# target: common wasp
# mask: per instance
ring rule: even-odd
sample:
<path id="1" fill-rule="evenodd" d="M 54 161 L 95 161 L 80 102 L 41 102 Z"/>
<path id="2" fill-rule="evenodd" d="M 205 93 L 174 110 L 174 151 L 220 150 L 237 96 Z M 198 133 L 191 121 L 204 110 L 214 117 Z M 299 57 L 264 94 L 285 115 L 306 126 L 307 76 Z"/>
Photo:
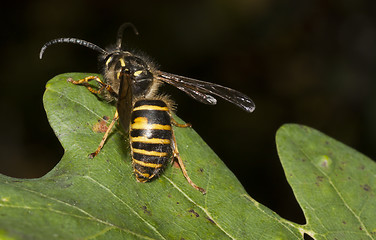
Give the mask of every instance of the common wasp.
<path id="1" fill-rule="evenodd" d="M 77 38 L 58 38 L 45 43 L 40 52 L 40 59 L 48 46 L 58 43 L 74 43 L 91 49 L 100 52 L 99 61 L 104 70 L 103 79 L 96 76 L 91 76 L 78 80 L 68 79 L 70 83 L 86 86 L 90 92 L 101 95 L 105 99 L 109 101 L 115 101 L 117 109 L 112 120 L 95 152 L 91 153 L 88 157 L 93 158 L 101 151 L 112 128 L 118 119 L 126 132 L 129 132 L 129 139 L 134 173 L 138 182 L 147 182 L 159 176 L 169 161 L 177 160 L 184 176 L 191 186 L 205 194 L 205 190 L 194 183 L 190 178 L 179 154 L 178 148 L 172 127 L 172 125 L 179 127 L 190 127 L 190 124 L 178 124 L 172 116 L 175 104 L 165 95 L 158 93 L 158 89 L 163 82 L 174 86 L 187 94 L 194 99 L 205 104 L 214 105 L 218 102 L 214 95 L 226 100 L 248 112 L 252 112 L 255 108 L 253 101 L 246 95 L 235 90 L 219 85 L 161 71 L 146 57 L 124 49 L 122 45 L 124 28 L 131 27 L 138 36 L 136 28 L 131 23 L 124 23 L 118 30 L 116 45 L 112 48 L 103 49 L 92 43 Z M 89 85 L 89 81 L 97 81 L 99 88 L 95 89 Z"/>

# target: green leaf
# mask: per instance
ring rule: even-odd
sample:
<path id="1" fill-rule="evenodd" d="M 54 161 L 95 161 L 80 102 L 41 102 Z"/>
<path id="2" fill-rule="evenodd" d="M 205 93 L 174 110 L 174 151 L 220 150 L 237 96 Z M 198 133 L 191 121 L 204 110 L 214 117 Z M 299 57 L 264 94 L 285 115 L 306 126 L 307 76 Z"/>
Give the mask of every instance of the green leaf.
<path id="1" fill-rule="evenodd" d="M 112 118 L 116 108 L 92 94 L 84 86 L 77 86 L 67 82 L 66 78 L 82 79 L 90 74 L 67 73 L 56 77 L 49 82 L 43 99 L 49 121 L 65 150 L 65 154 L 57 166 L 41 179 L 18 179 L 0 175 L 0 239 L 268 239 L 303 239 L 304 232 L 319 239 L 375 239 L 375 233 L 375 165 L 371 160 L 328 137 L 309 128 L 293 125 L 285 125 L 277 134 L 278 149 L 288 179 L 307 218 L 307 224 L 302 226 L 284 219 L 249 196 L 233 174 L 197 134 L 190 128 L 174 128 L 181 156 L 193 181 L 208 191 L 204 196 L 188 184 L 178 167 L 169 166 L 159 178 L 149 183 L 138 183 L 133 176 L 127 137 L 117 124 L 99 155 L 93 159 L 88 159 L 88 154 L 95 150 L 104 134 L 99 131 L 104 116 Z"/>
<path id="2" fill-rule="evenodd" d="M 100 154 L 93 159 L 88 159 L 88 154 L 95 150 L 104 134 L 93 131 L 93 127 L 106 115 L 111 119 L 115 111 L 115 107 L 93 95 L 84 87 L 71 84 L 65 80 L 69 77 L 80 79 L 89 74 L 68 73 L 60 75 L 49 81 L 44 97 L 44 103 L 49 121 L 65 150 L 63 158 L 55 168 L 42 178 L 29 180 L 10 178 L 3 175 L 0 179 L 0 228 L 10 236 L 19 239 L 243 239 L 279 237 L 284 238 L 296 238 L 300 235 L 296 229 L 278 216 L 249 197 L 234 175 L 228 170 L 224 164 L 197 134 L 192 128 L 175 129 L 180 154 L 193 181 L 207 190 L 207 194 L 203 195 L 189 185 L 183 176 L 180 169 L 170 165 L 159 178 L 149 183 L 138 183 L 133 175 L 127 138 L 118 125 L 113 131 Z"/>
<path id="3" fill-rule="evenodd" d="M 304 230 L 316 239 L 376 239 L 376 198 L 375 194 L 376 184 L 376 165 L 372 160 L 339 142 L 313 129 L 299 125 L 289 124 L 284 126 L 277 132 L 277 149 L 288 181 L 306 217 L 307 224 L 304 226 Z"/>

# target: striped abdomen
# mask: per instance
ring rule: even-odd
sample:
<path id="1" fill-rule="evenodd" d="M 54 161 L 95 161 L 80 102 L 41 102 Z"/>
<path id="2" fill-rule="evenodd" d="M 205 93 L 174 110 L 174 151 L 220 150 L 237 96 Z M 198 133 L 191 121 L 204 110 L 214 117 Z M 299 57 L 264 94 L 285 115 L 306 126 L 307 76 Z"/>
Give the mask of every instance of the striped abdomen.
<path id="1" fill-rule="evenodd" d="M 137 181 L 142 182 L 146 182 L 159 175 L 171 157 L 172 153 L 172 149 L 171 145 L 172 135 L 171 119 L 168 108 L 165 102 L 161 100 L 145 100 L 138 100 L 134 105 L 131 116 L 130 133 L 130 141 L 133 166 Z"/>

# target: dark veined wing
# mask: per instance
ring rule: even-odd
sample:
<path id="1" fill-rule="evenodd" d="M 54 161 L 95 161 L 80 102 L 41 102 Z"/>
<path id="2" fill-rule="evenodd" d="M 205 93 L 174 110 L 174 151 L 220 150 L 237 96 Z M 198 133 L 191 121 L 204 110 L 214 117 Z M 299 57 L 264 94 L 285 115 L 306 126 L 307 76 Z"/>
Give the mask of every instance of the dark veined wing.
<path id="1" fill-rule="evenodd" d="M 173 74 L 159 71 L 157 73 L 157 79 L 172 85 L 183 91 L 196 100 L 206 104 L 215 105 L 218 101 L 211 95 L 215 95 L 224 99 L 234 104 L 239 107 L 248 112 L 253 112 L 255 108 L 255 104 L 249 97 L 242 93 L 233 89 L 212 83 L 198 80 Z"/>

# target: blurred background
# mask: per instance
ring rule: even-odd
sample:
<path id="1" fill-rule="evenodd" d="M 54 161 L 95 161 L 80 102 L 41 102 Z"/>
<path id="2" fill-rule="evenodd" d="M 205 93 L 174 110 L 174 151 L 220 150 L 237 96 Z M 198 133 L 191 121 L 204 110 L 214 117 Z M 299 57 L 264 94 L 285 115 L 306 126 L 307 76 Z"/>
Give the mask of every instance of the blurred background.
<path id="1" fill-rule="evenodd" d="M 43 107 L 42 98 L 46 82 L 56 75 L 68 72 L 98 72 L 97 53 L 80 46 L 64 44 L 56 45 L 47 50 L 42 61 L 38 57 L 41 46 L 51 39 L 61 37 L 75 37 L 87 40 L 103 47 L 114 43 L 118 27 L 124 22 L 133 22 L 141 34 L 137 36 L 127 30 L 125 39 L 129 47 L 142 50 L 155 59 L 164 71 L 220 84 L 239 90 L 250 96 L 256 103 L 256 112 L 249 114 L 221 100 L 217 106 L 209 106 L 198 103 L 172 87 L 165 87 L 179 105 L 177 114 L 186 121 L 192 123 L 195 129 L 236 175 L 251 196 L 287 219 L 304 224 L 304 217 L 285 178 L 284 173 L 278 158 L 274 138 L 277 130 L 283 123 L 299 123 L 313 127 L 375 159 L 376 150 L 376 0 L 351 1 L 295 0 L 279 1 L 263 0 L 155 1 L 119 1 L 109 0 L 101 4 L 86 0 L 45 1 L 35 0 L 22 2 L 9 2 L 7 6 L 3 6 L 0 17 L 1 31 L 1 63 L 0 126 L 2 126 L 0 142 L 0 173 L 13 177 L 32 178 L 43 176 L 57 164 L 63 154 L 63 150 L 48 123 Z"/>

